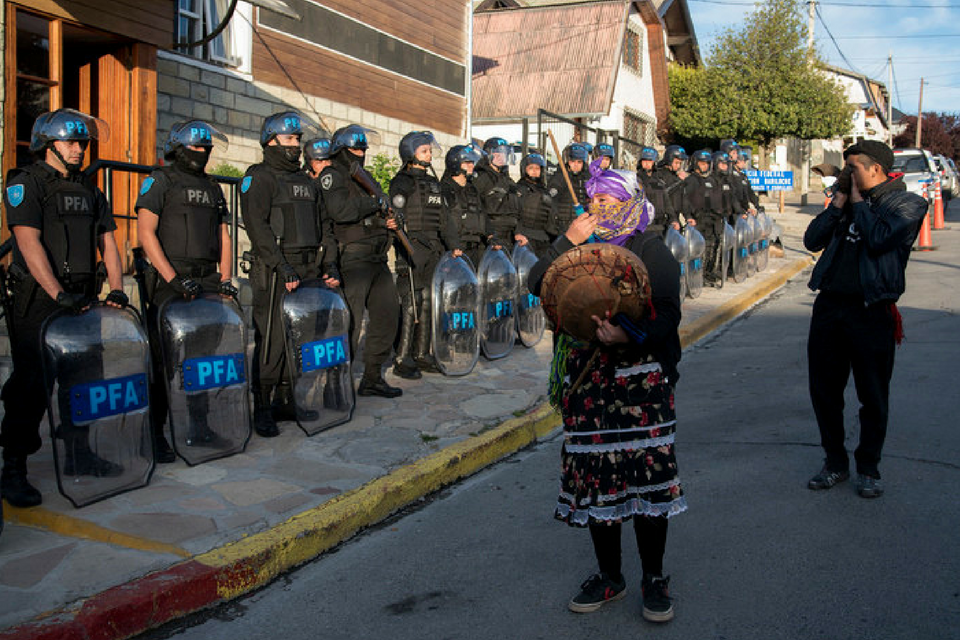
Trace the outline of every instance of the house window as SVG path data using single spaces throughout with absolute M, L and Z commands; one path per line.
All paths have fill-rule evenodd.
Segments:
M 656 133 L 655 122 L 650 117 L 637 113 L 629 111 L 624 111 L 623 118 L 623 137 L 642 145 L 647 146 L 653 145 L 656 141 Z
M 176 40 L 178 44 L 178 51 L 187 55 L 219 64 L 234 67 L 241 66 L 243 57 L 240 53 L 238 30 L 243 29 L 246 24 L 240 10 L 235 11 L 228 25 L 217 37 L 203 45 L 189 47 L 185 45 L 202 39 L 216 28 L 225 16 L 230 4 L 230 0 L 178 0 Z
M 623 64 L 638 74 L 642 74 L 642 46 L 643 40 L 640 33 L 628 27 L 626 32 L 623 50 Z

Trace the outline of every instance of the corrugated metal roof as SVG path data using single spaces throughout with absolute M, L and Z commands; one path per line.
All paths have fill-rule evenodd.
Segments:
M 621 53 L 629 2 L 625 0 L 613 0 L 572 5 L 502 10 L 474 15 L 473 55 L 474 67 L 472 87 L 473 119 L 485 119 L 535 116 L 539 107 L 558 114 L 574 116 L 604 115 L 609 112 Z

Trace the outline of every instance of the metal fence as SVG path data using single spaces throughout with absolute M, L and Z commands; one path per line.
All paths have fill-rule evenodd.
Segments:
M 537 117 L 536 132 L 536 147 L 551 162 L 558 162 L 547 135 L 548 128 L 552 132 L 562 152 L 563 147 L 572 141 L 587 142 L 594 145 L 605 143 L 613 146 L 615 153 L 613 167 L 628 170 L 635 170 L 642 147 L 653 144 L 649 142 L 642 142 L 623 136 L 617 129 L 603 129 L 586 125 L 577 121 L 539 108 Z

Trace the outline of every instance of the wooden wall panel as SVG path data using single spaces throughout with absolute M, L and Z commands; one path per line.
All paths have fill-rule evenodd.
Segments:
M 170 48 L 174 40 L 175 0 L 20 0 L 17 4 L 22 7 L 34 9 L 58 17 L 71 20 L 85 25 L 152 44 L 161 48 Z
M 379 69 L 265 30 L 260 30 L 254 38 L 253 61 L 253 75 L 256 80 L 293 89 L 299 89 L 305 93 L 356 106 L 365 110 L 425 126 L 431 129 L 459 136 L 463 129 L 464 99 Z M 291 79 L 296 78 L 296 87 Z

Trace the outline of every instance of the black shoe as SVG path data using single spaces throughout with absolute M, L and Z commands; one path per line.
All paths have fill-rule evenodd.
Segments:
M 217 448 L 224 444 L 224 439 L 208 428 L 198 428 L 195 433 L 189 435 L 185 440 L 186 446 L 201 446 Z
M 72 452 L 68 451 L 65 456 L 63 471 L 64 475 L 71 476 L 118 477 L 125 471 L 123 466 L 101 458 L 91 451 L 84 451 Z
M 856 486 L 857 492 L 860 497 L 869 499 L 883 496 L 884 490 L 880 479 L 866 474 L 858 474 L 856 482 Z
M 839 483 L 849 479 L 849 472 L 845 470 L 841 471 L 831 471 L 825 464 L 822 469 L 812 478 L 808 482 L 808 489 L 813 490 L 827 490 Z
M 42 503 L 41 493 L 27 481 L 26 461 L 25 457 L 10 458 L 4 457 L 4 464 L 0 479 L 0 496 L 13 506 L 22 508 L 38 506 Z
M 175 462 L 176 458 L 175 452 L 171 447 L 166 438 L 162 434 L 154 438 L 154 457 L 156 462 L 162 464 L 166 464 Z
M 598 573 L 591 576 L 581 584 L 581 591 L 569 601 L 568 607 L 571 611 L 579 613 L 587 613 L 595 611 L 605 604 L 626 597 L 626 585 L 623 579 L 618 582 L 611 579 L 604 573 Z
M 432 356 L 424 356 L 422 357 L 417 357 L 415 361 L 420 371 L 428 373 L 439 373 L 441 372 L 435 360 Z
M 651 576 L 644 574 L 642 585 L 643 618 L 651 622 L 666 622 L 674 618 L 674 612 L 669 592 L 669 577 Z
M 381 378 L 376 380 L 370 380 L 366 378 L 362 378 L 357 391 L 358 395 L 363 396 L 379 396 L 387 398 L 394 398 L 402 395 L 402 389 L 389 385 L 386 381 Z
M 413 361 L 408 358 L 408 359 L 395 361 L 393 369 L 394 374 L 401 378 L 414 380 L 422 378 L 422 375 L 420 369 Z
M 310 422 L 315 421 L 319 418 L 319 412 L 315 410 L 297 407 L 290 384 L 283 383 L 277 386 L 274 394 L 274 398 L 272 406 L 272 414 L 275 422 L 286 421 Z
M 270 401 L 271 389 L 269 387 L 254 389 L 253 393 L 254 399 L 254 430 L 260 437 L 269 438 L 278 436 L 280 432 L 276 422 L 274 418 Z

